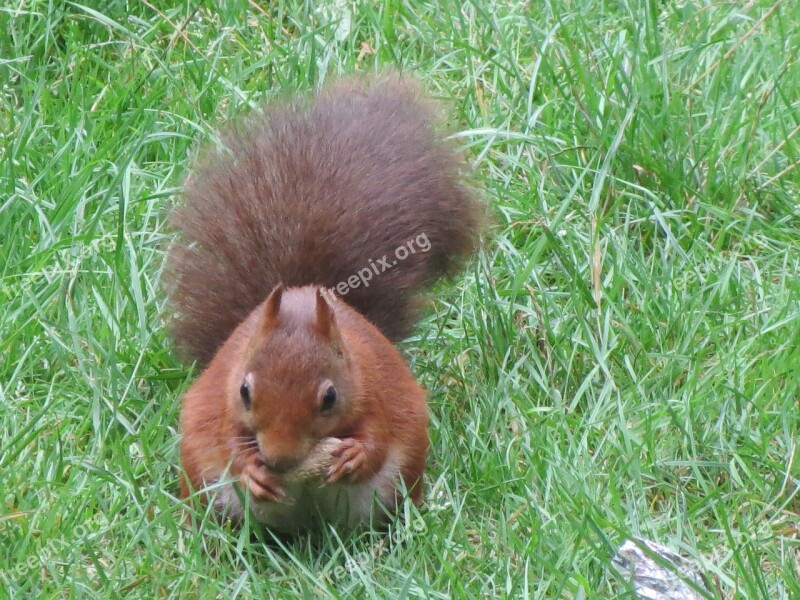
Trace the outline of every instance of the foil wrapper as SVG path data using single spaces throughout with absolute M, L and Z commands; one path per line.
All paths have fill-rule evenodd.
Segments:
M 631 582 L 638 597 L 647 600 L 706 600 L 713 597 L 701 573 L 694 563 L 665 547 L 648 540 L 636 538 L 624 541 L 612 560 L 612 564 L 621 575 Z

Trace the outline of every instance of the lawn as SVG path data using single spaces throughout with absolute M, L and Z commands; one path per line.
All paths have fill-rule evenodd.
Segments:
M 0 597 L 232 597 L 635 598 L 611 564 L 618 545 L 635 535 L 666 545 L 698 564 L 708 580 L 708 598 L 800 598 L 800 13 L 793 1 L 573 0 L 430 2 L 399 0 L 297 2 L 248 0 L 214 2 L 7 0 L 0 13 Z M 387 534 L 325 535 L 278 544 L 205 517 L 199 529 L 186 526 L 177 496 L 179 397 L 198 373 L 178 360 L 164 329 L 163 257 L 172 234 L 164 221 L 198 146 L 212 139 L 216 125 L 286 91 L 308 90 L 335 75 L 393 65 L 413 73 L 448 107 L 451 127 L 472 162 L 495 219 L 481 251 L 461 277 L 438 288 L 415 335 L 402 344 L 416 374 L 430 391 L 431 442 L 426 501 L 419 511 L 408 507 Z

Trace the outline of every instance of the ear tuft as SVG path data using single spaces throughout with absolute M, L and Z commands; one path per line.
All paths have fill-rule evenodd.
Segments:
M 279 319 L 280 308 L 284 287 L 282 283 L 278 283 L 270 294 L 265 303 L 261 329 L 265 333 L 273 329 L 277 326 Z
M 318 332 L 325 338 L 331 340 L 335 337 L 336 330 L 335 317 L 333 311 L 324 294 L 322 288 L 317 288 L 316 293 L 316 321 L 315 326 Z

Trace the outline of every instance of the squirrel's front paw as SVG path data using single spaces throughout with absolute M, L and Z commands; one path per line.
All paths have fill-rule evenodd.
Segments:
M 244 489 L 248 490 L 251 496 L 255 500 L 265 502 L 279 502 L 283 503 L 287 502 L 287 496 L 282 486 L 276 477 L 266 469 L 266 467 L 255 461 L 251 461 L 246 464 L 239 477 L 240 483 Z
M 359 441 L 353 438 L 344 438 L 336 449 L 331 452 L 333 461 L 329 469 L 327 470 L 325 479 L 328 484 L 332 484 L 344 479 L 351 481 L 358 479 L 359 472 L 366 462 L 367 455 L 363 444 Z

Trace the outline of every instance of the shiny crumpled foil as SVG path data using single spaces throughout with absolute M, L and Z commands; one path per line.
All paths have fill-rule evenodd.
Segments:
M 614 567 L 627 579 L 631 582 L 635 591 L 639 597 L 648 600 L 702 600 L 711 597 L 710 593 L 702 594 L 697 589 L 708 591 L 707 586 L 697 567 L 692 562 L 663 546 L 647 540 L 637 538 L 624 542 L 612 560 Z M 692 582 L 694 587 L 688 583 Z

